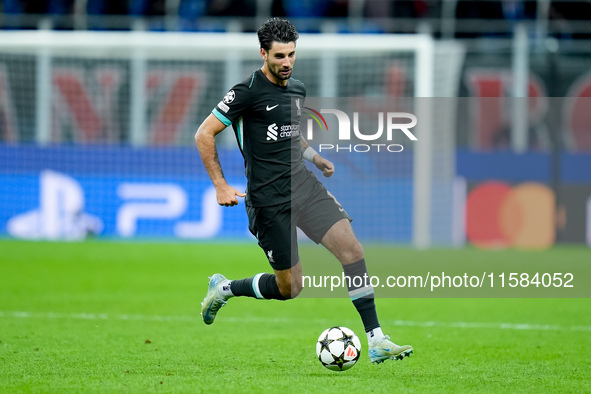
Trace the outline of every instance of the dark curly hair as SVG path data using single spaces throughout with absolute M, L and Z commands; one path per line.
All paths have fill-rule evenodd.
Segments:
M 286 43 L 293 42 L 295 43 L 299 37 L 299 35 L 295 27 L 288 20 L 275 17 L 268 20 L 258 29 L 257 33 L 260 45 L 260 47 L 266 51 L 269 51 L 273 42 Z

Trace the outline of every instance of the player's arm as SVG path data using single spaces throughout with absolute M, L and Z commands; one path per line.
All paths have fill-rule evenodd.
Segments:
M 313 149 L 301 135 L 300 139 L 301 143 L 301 147 L 304 159 L 311 162 L 322 172 L 325 177 L 330 177 L 334 174 L 335 170 L 334 164 L 330 161 L 324 158 Z
M 219 160 L 215 140 L 215 136 L 225 129 L 227 126 L 211 113 L 200 126 L 195 135 L 196 144 L 205 167 L 215 187 L 218 204 L 225 206 L 231 206 L 239 204 L 236 196 L 244 197 L 245 194 L 230 186 L 225 179 Z

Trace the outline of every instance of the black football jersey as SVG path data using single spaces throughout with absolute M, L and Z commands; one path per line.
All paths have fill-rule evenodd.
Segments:
M 296 188 L 299 181 L 305 179 L 308 172 L 302 158 L 300 139 L 300 116 L 306 94 L 304 83 L 292 78 L 288 79 L 286 86 L 277 85 L 271 82 L 260 69 L 246 79 L 233 87 L 213 110 L 213 114 L 227 126 L 232 125 L 241 151 L 244 158 L 247 181 L 247 190 L 246 203 L 256 207 L 271 206 L 291 201 L 292 188 Z

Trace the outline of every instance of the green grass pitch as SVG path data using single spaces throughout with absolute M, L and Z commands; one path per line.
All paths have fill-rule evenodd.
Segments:
M 320 299 L 303 298 L 285 302 L 233 299 L 221 311 L 214 325 L 205 326 L 198 315 L 210 273 L 221 272 L 233 279 L 269 270 L 261 250 L 254 243 L 168 243 L 92 241 L 76 243 L 28 242 L 5 240 L 0 241 L 0 392 L 285 392 L 506 392 L 591 392 L 591 304 L 589 299 L 381 299 L 376 300 L 382 326 L 396 342 L 414 345 L 415 353 L 412 358 L 372 366 L 367 358 L 367 343 L 360 320 L 348 298 Z M 354 368 L 340 373 L 324 369 L 315 357 L 315 342 L 322 330 L 334 325 L 344 325 L 356 331 L 362 341 L 362 357 Z M 558 263 L 568 256 L 588 259 L 590 251 L 582 247 L 523 253 L 511 251 L 439 250 L 420 252 L 421 259 L 472 259 L 487 253 L 497 253 L 498 259 L 536 259 L 540 253 L 551 253 Z M 398 259 L 418 258 L 412 249 L 396 248 Z M 335 261 L 335 274 L 340 272 Z

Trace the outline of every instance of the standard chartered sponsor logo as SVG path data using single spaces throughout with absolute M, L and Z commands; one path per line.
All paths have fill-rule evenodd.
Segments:
M 267 131 L 267 136 L 266 141 L 276 141 L 280 138 L 287 138 L 296 137 L 300 135 L 300 128 L 299 124 L 292 124 L 284 125 L 279 128 L 274 122 L 273 124 L 269 125 Z
M 288 124 L 290 125 L 285 125 L 281 127 L 281 130 L 280 137 L 296 137 L 300 135 L 300 128 L 299 124 Z
M 275 122 L 274 124 L 269 125 L 267 131 L 267 136 L 266 140 L 268 141 L 272 140 L 277 142 L 278 128 Z

